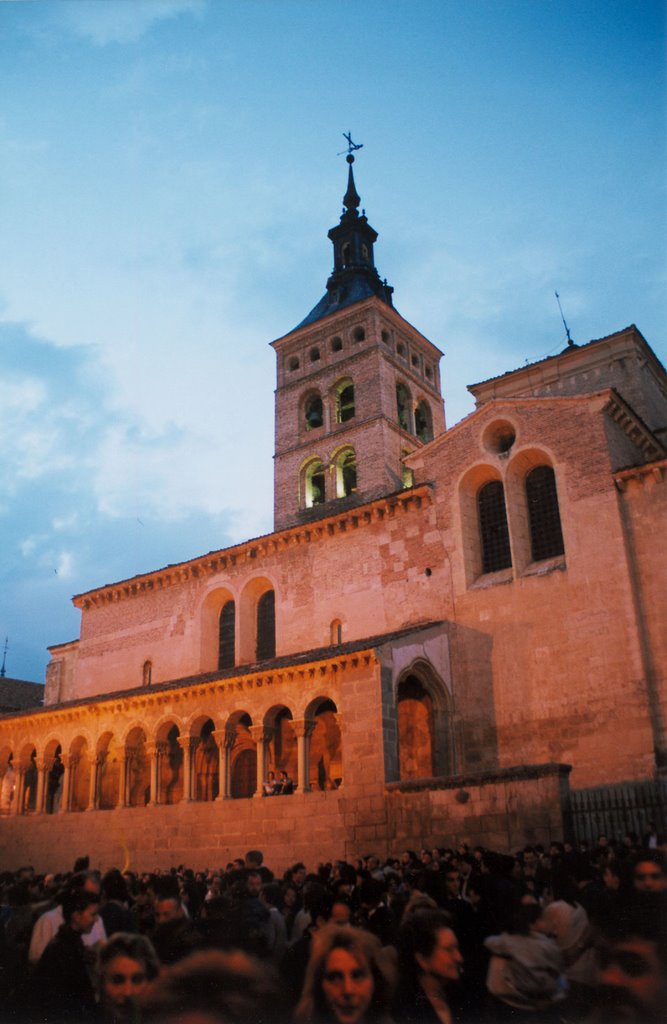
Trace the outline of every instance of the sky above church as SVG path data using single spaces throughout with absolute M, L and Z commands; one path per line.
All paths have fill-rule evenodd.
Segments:
M 441 365 L 448 425 L 473 411 L 467 385 L 562 350 L 566 339 L 554 293 L 557 289 L 573 339 L 580 344 L 635 323 L 665 362 L 665 40 L 663 3 L 648 0 L 147 0 L 35 0 L 0 3 L 0 577 L 0 644 L 8 635 L 7 676 L 43 681 L 48 646 L 78 637 L 79 617 L 70 596 L 272 530 L 274 354 L 267 343 L 293 329 L 322 296 L 333 259 L 326 231 L 338 222 L 346 180 L 344 131 L 363 144 L 355 164 L 356 184 L 370 222 L 379 233 L 375 263 L 392 286 L 397 310 L 446 353 Z

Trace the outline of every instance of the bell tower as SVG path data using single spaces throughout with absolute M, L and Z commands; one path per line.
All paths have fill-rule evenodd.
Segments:
M 335 513 L 412 485 L 403 463 L 404 457 L 445 430 L 445 422 L 439 370 L 441 351 L 398 314 L 393 305 L 393 290 L 375 268 L 374 245 L 378 236 L 360 206 L 353 173 L 354 145 L 348 137 L 348 178 L 340 222 L 327 233 L 333 245 L 334 265 L 323 297 L 298 326 L 271 344 L 277 355 L 277 384 L 275 406 L 274 507 L 275 530 Z

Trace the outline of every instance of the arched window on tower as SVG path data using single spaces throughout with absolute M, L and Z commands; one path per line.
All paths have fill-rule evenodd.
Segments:
M 275 639 L 275 593 L 272 589 L 262 594 L 257 604 L 257 625 L 256 660 L 261 661 L 275 657 L 276 644 Z
M 407 388 L 400 382 L 396 388 L 397 415 L 399 426 L 406 431 L 410 431 L 410 398 Z
M 343 243 L 341 250 L 341 255 L 343 267 L 345 267 L 349 265 L 351 261 L 351 249 L 350 244 L 350 242 Z
M 355 397 L 354 386 L 351 381 L 344 381 L 337 386 L 336 397 L 336 406 L 335 411 L 337 424 L 346 422 L 355 417 Z
M 425 443 L 433 439 L 433 433 L 431 411 L 427 402 L 423 400 L 417 404 L 415 411 L 415 434 L 421 441 Z
M 420 680 L 415 675 L 409 675 L 398 686 L 398 705 L 397 709 L 398 721 L 399 775 L 401 780 L 429 777 L 434 775 L 434 719 L 433 700 Z
M 219 619 L 219 634 L 218 669 L 225 669 L 235 667 L 235 602 L 231 599 L 223 605 Z
M 308 464 L 305 470 L 304 477 L 304 487 L 305 507 L 309 508 L 326 502 L 326 471 L 324 466 L 319 459 L 315 459 Z
M 357 470 L 356 455 L 353 449 L 346 449 L 341 452 L 336 460 L 336 496 L 340 498 L 348 496 L 357 491 Z
M 307 399 L 304 408 L 305 426 L 306 430 L 311 430 L 322 426 L 323 422 L 323 403 L 320 395 L 313 395 Z
M 477 495 L 478 518 L 482 551 L 482 573 L 489 573 L 511 567 L 512 562 L 503 484 L 498 480 L 492 480 L 481 487 Z
M 543 465 L 535 468 L 528 473 L 525 480 L 526 499 L 528 507 L 532 561 L 538 561 L 564 554 L 564 548 L 554 470 L 549 466 Z

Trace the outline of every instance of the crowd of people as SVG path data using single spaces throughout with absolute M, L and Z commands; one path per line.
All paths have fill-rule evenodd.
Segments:
M 257 849 L 221 868 L 196 871 L 182 865 L 166 871 L 91 870 L 85 857 L 69 873 L 39 875 L 30 866 L 0 875 L 0 1019 L 25 1024 L 157 1022 L 163 1024 L 460 1024 L 610 1024 L 622 1021 L 650 1024 L 662 1022 L 667 994 L 667 948 L 666 939 L 667 860 L 661 838 L 650 828 L 642 839 L 630 834 L 617 843 L 601 835 L 592 848 L 562 844 L 527 846 L 512 857 L 478 847 L 407 850 L 383 861 L 372 853 L 351 863 L 344 860 L 320 864 L 314 872 L 298 862 L 277 879 Z

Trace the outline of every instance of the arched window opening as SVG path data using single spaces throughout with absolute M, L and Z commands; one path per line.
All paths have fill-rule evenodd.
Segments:
M 525 483 L 530 529 L 532 561 L 538 561 L 564 554 L 564 548 L 554 470 L 549 466 L 543 465 L 535 468 L 528 473 Z
M 16 775 L 13 765 L 13 754 L 5 750 L 3 754 L 4 765 L 2 767 L 0 793 L 0 812 L 3 816 L 11 814 L 13 809 L 12 804 L 16 794 Z
M 324 700 L 320 704 L 314 717 L 315 725 L 310 737 L 309 748 L 309 779 L 311 790 L 332 790 L 341 786 L 343 779 L 341 731 L 337 719 L 336 705 L 330 700 Z
M 152 662 L 148 660 L 144 662 L 142 670 L 142 682 L 143 686 L 150 686 L 152 681 Z
M 123 754 L 119 749 L 113 736 L 108 737 L 102 747 L 98 747 L 97 759 L 98 765 L 97 788 L 97 807 L 101 810 L 110 810 L 115 808 L 118 803 L 119 789 L 121 777 L 121 766 L 125 766 Z
M 419 679 L 415 675 L 410 675 L 398 685 L 398 725 L 399 771 L 401 780 L 430 777 L 434 775 L 434 715 L 432 698 Z
M 361 252 L 362 258 L 365 262 L 369 262 L 369 251 L 368 246 L 364 243 L 362 243 L 361 248 Z
M 365 340 L 365 331 L 363 327 L 358 327 L 354 329 L 353 336 L 355 342 L 360 342 Z
M 304 410 L 305 420 L 305 426 L 307 431 L 321 427 L 323 423 L 323 403 L 320 395 L 313 395 L 306 401 Z
M 355 416 L 355 397 L 354 386 L 351 382 L 343 385 L 339 388 L 336 397 L 336 422 L 339 423 L 347 422 Z
M 172 725 L 167 734 L 165 742 L 161 745 L 160 760 L 160 803 L 167 804 L 175 804 L 181 800 L 183 793 L 183 751 L 179 742 L 180 731 L 176 725 Z
M 88 806 L 91 766 L 86 739 L 78 738 L 72 746 L 70 754 L 70 789 L 69 810 L 76 812 L 84 811 Z
M 399 356 L 404 359 L 406 358 L 406 353 L 405 346 L 400 341 L 396 346 L 396 351 Z
M 350 263 L 351 259 L 351 248 L 349 242 L 344 242 L 341 248 L 341 255 L 343 267 L 346 267 Z
M 126 743 L 127 773 L 127 797 L 129 806 L 133 807 L 148 805 L 151 795 L 151 770 L 150 761 L 146 749 L 146 735 L 139 727 L 131 731 Z
M 335 336 L 331 342 L 331 348 L 333 352 L 340 352 L 343 348 L 343 342 L 340 336 Z
M 407 389 L 403 384 L 399 383 L 396 388 L 397 413 L 399 425 L 404 431 L 409 431 L 410 427 L 409 411 L 410 401 Z
M 482 486 L 477 495 L 478 515 L 482 554 L 482 573 L 489 573 L 511 567 L 512 562 L 503 484 L 496 479 Z
M 310 351 L 309 356 L 311 362 L 315 362 L 320 360 L 320 351 L 319 347 L 313 347 Z
M 349 496 L 357 490 L 357 465 L 355 451 L 348 449 L 338 457 L 336 464 L 336 493 L 338 498 Z
M 290 358 L 288 366 L 289 370 L 292 371 L 299 369 L 300 363 L 299 359 L 296 355 Z
M 249 732 L 252 722 L 248 714 L 244 713 L 239 719 L 236 725 L 236 741 L 233 747 L 230 786 L 230 794 L 233 799 L 252 797 L 256 791 L 257 779 L 257 758 L 256 747 Z
M 59 743 L 55 750 L 52 763 L 47 774 L 45 810 L 47 814 L 57 813 L 60 809 L 62 797 L 62 793 L 64 770 L 64 766 L 62 760 L 62 749 Z
M 195 800 L 205 802 L 213 801 L 217 798 L 219 789 L 219 751 L 213 733 L 215 727 L 213 720 L 209 719 L 203 725 L 196 746 L 194 758 L 194 775 L 195 779 L 194 794 Z
M 305 472 L 305 505 L 307 509 L 316 505 L 323 504 L 326 500 L 326 472 L 325 468 L 320 460 L 315 460 L 308 465 Z
M 274 590 L 268 590 L 260 597 L 257 606 L 257 627 L 256 660 L 260 661 L 275 657 L 275 594 Z
M 234 600 L 229 600 L 224 605 L 220 613 L 219 626 L 218 668 L 222 670 L 234 667 L 235 663 L 235 628 L 236 620 Z
M 429 405 L 423 400 L 417 404 L 415 411 L 415 434 L 421 441 L 425 443 L 433 439 L 433 435 L 431 411 Z
M 270 766 L 277 778 L 282 771 L 286 772 L 288 777 L 298 784 L 298 756 L 297 741 L 294 731 L 291 713 L 286 707 L 279 711 L 274 720 L 273 727 L 273 738 L 270 751 L 272 755 Z
M 32 749 L 29 758 L 24 770 L 23 803 L 22 813 L 31 813 L 35 811 L 36 807 L 37 786 L 38 776 L 36 761 L 37 754 L 36 749 Z
M 332 645 L 336 645 L 342 643 L 343 637 L 343 629 L 341 620 L 337 619 L 334 619 L 331 624 L 330 629 L 330 641 Z

